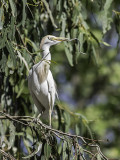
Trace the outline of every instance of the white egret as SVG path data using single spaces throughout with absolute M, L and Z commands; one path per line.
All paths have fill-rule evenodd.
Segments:
M 52 74 L 50 70 L 51 59 L 51 55 L 50 50 L 49 50 L 52 45 L 55 45 L 63 41 L 68 41 L 68 39 L 67 38 L 57 37 L 50 35 L 46 35 L 48 36 L 43 37 L 42 42 L 41 40 L 40 48 L 42 51 L 42 59 L 39 63 L 35 64 L 29 72 L 28 81 L 28 85 L 31 95 L 33 99 L 34 103 L 38 109 L 40 113 L 42 118 L 47 119 L 49 115 L 49 123 L 51 127 L 51 115 L 53 108 L 55 100 L 55 98 L 57 95 L 56 87 Z

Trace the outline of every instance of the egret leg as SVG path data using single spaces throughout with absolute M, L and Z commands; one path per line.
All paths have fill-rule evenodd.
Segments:
M 49 113 L 49 125 L 51 128 L 51 108 L 50 106 Z

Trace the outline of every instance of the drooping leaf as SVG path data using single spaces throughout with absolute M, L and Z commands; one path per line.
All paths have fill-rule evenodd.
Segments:
M 28 72 L 29 72 L 29 68 L 27 63 L 25 59 L 21 54 L 19 51 L 20 50 L 17 50 L 18 56 L 21 61 L 21 63 L 22 61 L 25 66 Z
M 11 9 L 12 11 L 12 15 L 15 17 L 17 14 L 17 12 L 15 4 L 13 0 L 9 0 Z
M 103 42 L 101 43 L 108 47 L 112 46 L 106 42 Z
M 3 73 L 5 70 L 5 69 L 7 61 L 6 55 L 3 53 L 2 55 L 2 59 L 0 61 L 0 69 Z
M 104 10 L 101 11 L 99 15 L 101 17 L 99 17 L 101 21 L 103 29 L 103 33 L 105 34 L 111 27 L 112 17 L 112 10 L 110 10 L 110 8 L 112 4 L 113 0 L 106 0 L 105 4 L 104 5 Z
M 6 44 L 7 49 L 10 54 L 11 58 L 13 62 L 14 68 L 16 68 L 16 59 L 14 50 L 10 42 L 8 40 Z
M 66 160 L 67 154 L 66 153 L 67 143 L 68 142 L 64 141 L 63 146 L 62 155 L 62 159 L 65 160 Z
M 14 122 L 11 122 L 9 128 L 10 135 L 9 139 L 10 147 L 13 147 L 15 140 L 15 135 L 16 129 L 13 123 Z
M 10 32 L 8 32 L 8 39 L 12 41 L 14 40 L 15 36 L 15 21 L 16 19 L 13 15 L 11 18 L 10 28 Z
M 26 14 L 26 10 L 25 12 L 26 6 L 26 4 L 27 0 L 22 0 L 23 4 L 22 19 L 22 24 L 23 28 L 25 26 Z
M 3 18 L 4 16 L 3 7 L 0 7 L 0 30 L 4 29 L 3 28 Z
M 29 155 L 25 157 L 21 157 L 24 159 L 28 159 L 34 156 L 41 150 L 42 146 L 42 144 L 41 143 L 37 143 L 35 151 L 33 152 Z
M 69 113 L 65 112 L 63 114 L 65 126 L 65 132 L 68 132 L 70 127 L 70 117 Z
M 95 62 L 98 66 L 98 55 L 97 54 L 94 46 L 92 46 L 92 50 L 95 61 Z
M 7 29 L 3 29 L 2 32 L 2 36 L 0 38 L 0 49 L 4 48 L 5 46 L 6 41 L 7 39 L 8 29 L 6 28 Z
M 44 148 L 44 154 L 47 160 L 48 159 L 50 158 L 51 150 L 51 146 L 47 143 L 45 143 Z

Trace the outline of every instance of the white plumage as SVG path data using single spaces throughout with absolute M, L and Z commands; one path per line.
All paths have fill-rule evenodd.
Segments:
M 61 41 L 65 41 L 69 39 L 65 38 L 62 38 L 49 35 L 43 38 L 40 45 L 40 49 L 42 50 L 42 59 L 39 63 L 35 64 L 29 72 L 28 81 L 28 86 L 32 97 L 34 102 L 40 113 L 42 117 L 42 118 L 46 119 L 49 115 L 49 122 L 51 126 L 51 113 L 53 109 L 54 104 L 56 95 L 57 95 L 56 87 L 52 74 L 50 70 L 51 58 L 50 50 L 50 46 L 54 45 L 61 42 Z

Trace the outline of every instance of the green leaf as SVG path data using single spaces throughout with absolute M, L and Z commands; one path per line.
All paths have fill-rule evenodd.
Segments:
M 14 40 L 15 36 L 15 20 L 16 18 L 12 16 L 11 19 L 10 28 L 10 32 L 8 32 L 8 39 L 12 41 Z
M 80 129 L 76 123 L 75 127 L 75 131 L 76 135 L 79 135 L 80 133 L 79 129 Z
M 26 4 L 27 0 L 21 0 L 23 1 L 23 5 L 22 18 L 22 25 L 24 28 L 26 17 L 26 10 L 25 12 Z
M 19 58 L 22 64 L 22 62 L 23 62 L 28 72 L 29 72 L 29 68 L 27 62 L 24 57 L 23 57 L 19 51 L 18 49 L 17 52 Z
M 61 140 L 58 148 L 58 153 L 61 154 L 62 150 L 62 144 L 63 142 Z
M 2 6 L 0 9 L 0 30 L 4 29 L 3 28 L 3 19 L 4 15 L 3 8 Z
M 62 156 L 63 160 L 66 160 L 67 154 L 66 153 L 67 143 L 68 142 L 64 141 L 63 146 Z
M 12 15 L 15 17 L 17 14 L 17 12 L 15 4 L 13 0 L 9 0 L 12 12 Z
M 2 29 L 2 37 L 0 37 L 0 49 L 4 48 L 5 46 L 5 45 L 7 38 L 8 29 L 6 28 L 7 29 Z
M 25 38 L 25 42 L 27 43 L 31 46 L 32 46 L 36 53 L 37 51 L 38 53 L 38 49 L 36 45 L 33 41 L 28 38 Z
M 112 9 L 110 8 L 112 4 L 113 0 L 106 0 L 106 1 L 104 5 L 104 10 L 101 11 L 99 15 L 100 16 L 99 18 L 101 21 L 104 35 L 111 27 L 111 22 L 113 21 L 112 16 Z
M 104 42 L 100 42 L 106 46 L 110 47 L 111 45 L 106 42 L 102 41 Z
M 19 85 L 19 89 L 16 88 L 15 90 L 17 93 L 17 97 L 15 98 L 19 98 L 20 97 L 22 93 L 27 94 L 29 93 L 28 88 L 27 86 L 26 88 L 26 83 L 25 79 L 22 79 Z
M 16 68 L 16 59 L 14 50 L 10 42 L 8 40 L 6 44 L 7 49 L 10 54 L 11 58 L 13 62 L 14 68 Z
M 47 144 L 49 143 L 45 143 L 44 148 L 44 152 L 46 159 L 49 159 L 50 158 L 51 150 L 51 146 L 49 145 Z
M 3 138 L 5 134 L 4 127 L 1 120 L 0 121 L 0 128 L 1 140 L 2 142 L 2 138 Z
M 61 16 L 62 24 L 61 30 L 60 37 L 65 37 L 65 33 L 66 23 L 66 14 L 63 12 Z
M 70 117 L 69 113 L 64 111 L 63 115 L 64 119 L 65 127 L 65 132 L 68 132 L 70 127 Z
M 9 128 L 10 135 L 9 139 L 10 147 L 13 147 L 15 140 L 15 133 L 16 129 L 14 125 L 13 126 L 13 122 L 11 122 Z
M 2 59 L 0 61 L 0 71 L 4 72 L 5 70 L 6 65 L 7 61 L 6 55 L 3 53 L 2 55 Z
M 36 155 L 41 149 L 42 148 L 42 144 L 41 143 L 37 143 L 35 151 L 29 155 L 25 157 L 21 157 L 24 159 L 27 159 L 32 157 Z
M 71 52 L 70 51 L 68 44 L 65 42 L 65 52 L 70 65 L 73 66 L 73 56 Z
M 92 49 L 94 58 L 96 63 L 97 66 L 98 64 L 98 59 L 96 51 L 94 46 L 92 44 Z

